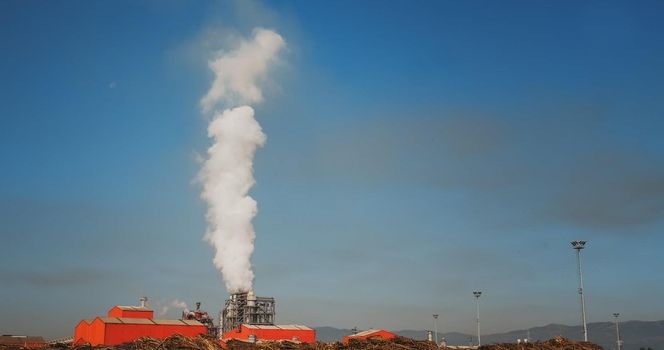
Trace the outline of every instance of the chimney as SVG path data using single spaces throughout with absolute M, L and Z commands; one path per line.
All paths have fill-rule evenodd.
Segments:
M 140 306 L 141 308 L 145 308 L 147 307 L 147 303 L 148 299 L 146 296 L 143 296 L 139 298 Z

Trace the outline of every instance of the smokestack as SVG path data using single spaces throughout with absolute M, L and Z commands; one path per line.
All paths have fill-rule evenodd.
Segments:
M 139 304 L 141 308 L 145 308 L 147 307 L 147 303 L 148 299 L 146 296 L 143 296 L 139 298 Z

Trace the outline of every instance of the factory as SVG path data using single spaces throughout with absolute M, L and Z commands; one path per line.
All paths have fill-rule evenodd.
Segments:
M 314 329 L 301 325 L 275 325 L 275 300 L 271 297 L 257 297 L 253 291 L 246 292 L 232 293 L 226 302 L 223 310 L 220 316 L 220 327 L 222 331 L 222 340 L 226 341 L 232 339 L 242 340 L 252 342 L 264 340 L 287 340 L 301 342 L 314 343 L 316 340 L 316 334 Z
M 220 326 L 215 325 L 212 317 L 206 312 L 200 309 L 201 303 L 197 301 L 195 311 L 183 310 L 181 319 L 155 319 L 153 310 L 147 307 L 147 297 L 140 298 L 140 306 L 114 306 L 108 312 L 106 317 L 99 316 L 91 320 L 81 320 L 75 328 L 73 343 L 77 345 L 89 344 L 93 346 L 102 345 L 114 345 L 134 341 L 143 337 L 149 337 L 155 339 L 164 339 L 175 334 L 191 337 L 202 335 L 213 336 L 224 342 L 232 339 L 249 342 L 284 340 L 312 343 L 316 341 L 316 333 L 314 329 L 301 325 L 275 325 L 275 300 L 271 297 L 258 297 L 251 291 L 231 294 L 220 314 Z
M 232 339 L 240 340 L 249 342 L 286 340 L 294 342 L 311 343 L 316 343 L 316 335 L 315 330 L 309 327 L 301 325 L 257 325 L 243 324 L 224 334 L 224 341 Z
M 178 320 L 153 318 L 153 311 L 146 306 L 147 298 L 142 296 L 140 306 L 115 306 L 109 310 L 106 317 L 99 316 L 91 320 L 81 320 L 75 328 L 73 341 L 75 345 L 89 344 L 93 346 L 102 345 L 115 345 L 136 340 L 142 337 L 150 337 L 156 339 L 164 339 L 175 334 L 193 337 L 210 332 L 207 325 L 195 319 L 184 319 Z

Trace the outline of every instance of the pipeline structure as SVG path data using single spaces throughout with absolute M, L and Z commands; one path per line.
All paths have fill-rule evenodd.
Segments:
M 316 331 L 309 327 L 301 325 L 275 325 L 275 319 L 276 315 L 275 300 L 273 297 L 257 297 L 253 291 L 247 292 L 242 292 L 232 293 L 225 302 L 224 308 L 220 314 L 220 325 L 222 340 L 235 339 L 251 342 L 263 340 L 287 340 L 299 342 L 307 342 L 312 343 L 316 341 Z
M 220 320 L 222 332 L 226 333 L 236 328 L 241 324 L 258 325 L 274 325 L 275 315 L 275 299 L 272 297 L 257 297 L 252 290 L 248 292 L 242 292 L 234 293 L 226 300 L 224 308 L 221 313 Z

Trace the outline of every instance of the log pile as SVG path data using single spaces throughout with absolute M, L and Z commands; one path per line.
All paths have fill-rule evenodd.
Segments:
M 559 336 L 549 340 L 530 343 L 521 343 L 517 344 L 513 343 L 508 343 L 485 345 L 481 346 L 478 350 L 603 350 L 602 346 L 587 342 L 579 342 L 570 340 Z
M 338 343 L 318 343 L 312 344 L 287 341 L 260 341 L 254 344 L 236 340 L 231 340 L 226 343 L 220 343 L 217 339 L 207 336 L 202 336 L 191 338 L 179 335 L 174 335 L 162 340 L 158 340 L 150 338 L 141 338 L 135 341 L 115 346 L 75 346 L 72 350 L 438 350 L 432 342 L 401 337 L 388 340 L 369 339 L 365 340 L 353 339 L 347 344 Z M 603 350 L 600 346 L 590 343 L 572 341 L 561 337 L 557 337 L 552 339 L 540 342 L 515 344 L 511 343 L 484 345 L 476 350 Z M 65 350 L 64 346 L 48 345 L 41 349 L 48 350 Z M 452 347 L 447 348 L 443 347 L 439 350 L 459 350 Z M 0 347 L 0 350 L 8 349 Z

